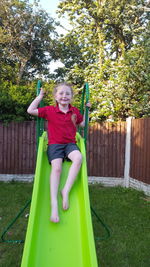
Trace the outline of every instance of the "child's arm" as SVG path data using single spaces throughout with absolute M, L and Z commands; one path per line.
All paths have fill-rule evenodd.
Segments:
M 40 93 L 32 102 L 29 106 L 27 110 L 28 113 L 35 116 L 38 116 L 38 106 L 42 99 L 43 99 L 44 93 L 44 91 L 41 87 Z
M 79 125 L 81 127 L 85 127 L 85 113 L 84 111 L 83 120 Z M 90 108 L 91 107 L 91 103 L 89 102 L 85 105 Z

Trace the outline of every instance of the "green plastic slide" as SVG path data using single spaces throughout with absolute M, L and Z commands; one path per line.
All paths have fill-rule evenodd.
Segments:
M 76 181 L 70 194 L 70 207 L 68 211 L 63 211 L 62 206 L 62 201 L 60 191 L 64 184 L 71 162 L 64 162 L 62 171 L 61 180 L 59 191 L 59 209 L 60 223 L 52 223 L 50 220 L 50 206 L 49 179 L 51 168 L 48 162 L 46 153 L 47 147 L 47 135 L 45 131 L 40 139 L 37 161 L 34 185 L 29 219 L 23 255 L 21 267 L 97 267 L 97 261 L 94 241 L 89 199 L 87 173 L 85 148 L 84 141 L 82 137 L 77 132 L 77 142 L 83 156 L 83 162 Z

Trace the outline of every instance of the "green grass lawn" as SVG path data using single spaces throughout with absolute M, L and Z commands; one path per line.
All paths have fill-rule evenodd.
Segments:
M 110 232 L 110 237 L 108 237 L 107 233 L 94 215 L 92 215 L 94 231 L 97 255 L 99 266 L 106 267 L 150 267 L 150 205 L 149 198 L 142 193 L 132 189 L 125 189 L 120 187 L 112 188 L 105 188 L 100 185 L 89 185 L 91 205 L 105 224 L 109 226 Z M 6 183 L 0 182 L 0 233 L 2 233 L 4 229 L 12 220 L 20 210 L 27 202 L 31 198 L 32 190 L 32 184 L 28 183 Z M 0 267 L 20 267 L 20 265 L 23 249 L 23 244 L 7 243 L 0 243 Z M 25 238 L 25 233 L 28 219 L 25 215 L 29 213 L 29 206 L 15 224 L 8 232 L 5 238 L 11 240 L 21 240 Z

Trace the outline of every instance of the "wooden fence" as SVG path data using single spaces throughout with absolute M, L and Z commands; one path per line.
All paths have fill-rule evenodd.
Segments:
M 36 154 L 36 143 L 35 122 L 33 121 L 25 122 L 21 123 L 13 122 L 8 125 L 8 126 L 1 123 L 0 124 L 0 173 L 3 174 L 27 174 L 34 173 L 35 168 Z
M 89 127 L 89 136 L 87 146 L 87 160 L 88 172 L 90 176 L 109 177 L 119 177 L 119 178 L 123 177 L 124 173 L 125 150 L 126 125 L 126 122 L 111 123 L 105 122 L 107 123 L 95 123 L 93 126 Z
M 126 131 L 126 122 L 120 122 L 116 123 L 106 122 L 105 123 L 95 124 L 89 127 L 89 136 L 87 144 L 87 158 L 88 174 L 89 176 L 108 177 L 115 177 L 122 178 L 124 175 L 125 151 Z M 35 172 L 36 156 L 36 141 L 35 124 L 34 120 L 29 122 L 17 123 L 13 122 L 6 126 L 0 122 L 0 174 L 31 174 Z M 145 119 L 140 119 L 132 120 L 131 154 L 130 171 L 130 176 L 143 182 L 150 184 L 150 166 L 149 162 L 150 154 L 150 118 Z
M 130 177 L 136 179 L 145 183 L 150 184 L 150 118 L 145 118 L 143 119 L 138 119 L 132 120 L 131 137 L 131 156 L 130 173 Z

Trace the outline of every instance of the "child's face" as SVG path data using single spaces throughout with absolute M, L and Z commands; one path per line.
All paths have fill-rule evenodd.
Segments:
M 66 86 L 61 86 L 61 87 L 57 89 L 57 91 L 55 95 L 55 99 L 59 104 L 64 105 L 69 105 L 72 99 L 72 92 L 70 88 Z

